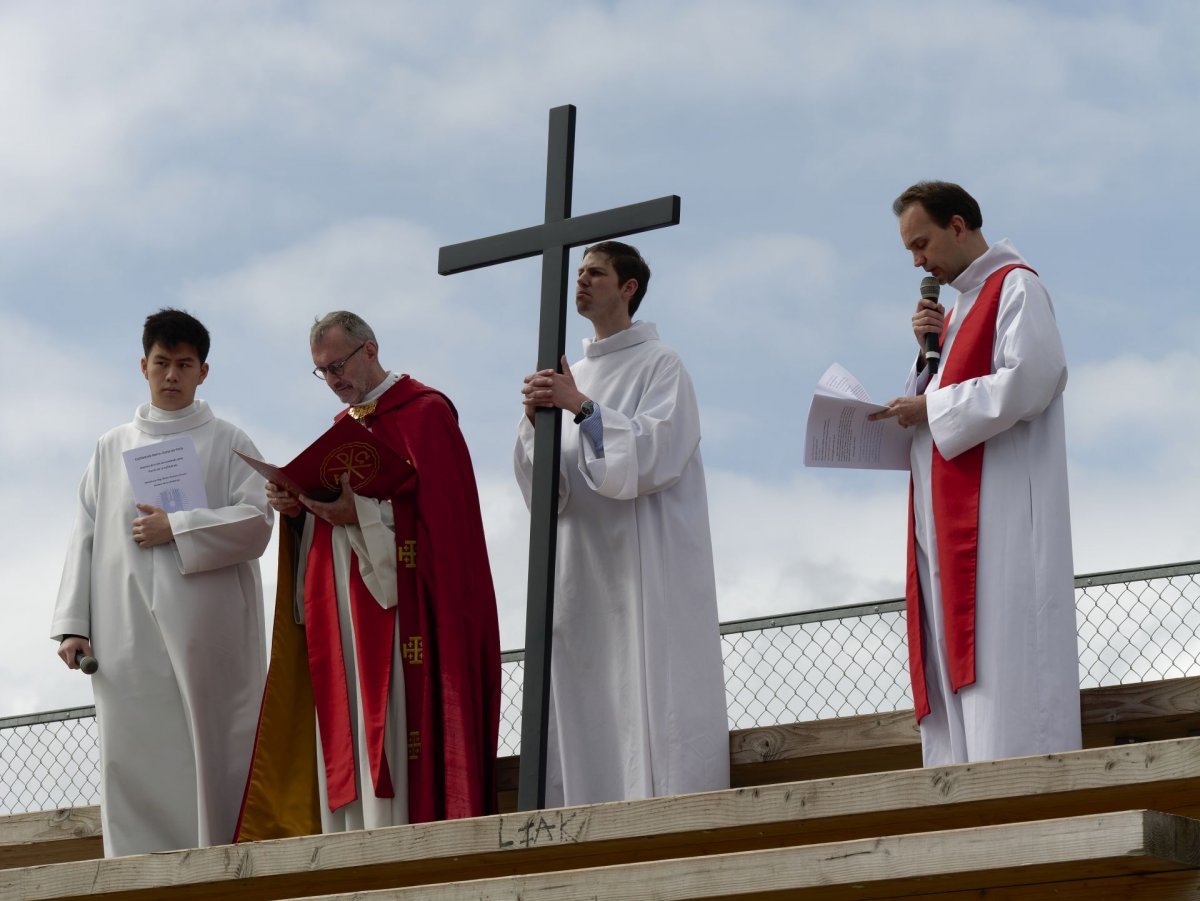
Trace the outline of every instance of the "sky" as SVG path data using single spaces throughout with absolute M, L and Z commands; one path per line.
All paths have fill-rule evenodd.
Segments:
M 358 311 L 378 332 L 382 363 L 445 391 L 457 406 L 478 479 L 506 649 L 523 645 L 528 519 L 510 465 L 523 376 L 534 369 L 540 266 L 534 259 L 443 278 L 436 273 L 438 247 L 542 221 L 548 110 L 569 102 L 578 108 L 573 211 L 578 215 L 674 193 L 682 198 L 681 225 L 634 237 L 655 273 L 640 313 L 685 360 L 700 398 L 720 615 L 727 620 L 894 598 L 903 592 L 906 474 L 803 468 L 802 439 L 811 390 L 830 363 L 841 362 L 882 403 L 900 392 L 916 346 L 908 325 L 921 280 L 900 240 L 890 201 L 912 182 L 933 177 L 962 183 L 981 203 L 987 240 L 1011 239 L 1048 285 L 1071 367 L 1065 401 L 1076 573 L 1200 559 L 1197 399 L 1200 339 L 1193 259 L 1200 191 L 1200 6 L 1189 2 L 704 2 L 189 2 L 122 0 L 106 3 L 0 1 L 0 405 L 0 507 L 6 512 L 0 549 L 0 717 L 92 703 L 86 678 L 63 667 L 47 635 L 80 480 L 98 438 L 149 398 L 139 367 L 142 320 L 161 306 L 182 306 L 206 322 L 214 341 L 201 397 L 249 434 L 267 459 L 285 463 L 326 428 L 339 402 L 310 372 L 308 325 L 332 308 Z M 571 312 L 567 356 L 578 358 L 587 323 Z M 263 558 L 269 605 L 274 583 L 273 546 Z

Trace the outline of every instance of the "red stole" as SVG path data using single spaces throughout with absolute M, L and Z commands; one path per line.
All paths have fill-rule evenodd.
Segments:
M 950 460 L 944 459 L 934 444 L 931 475 L 931 496 L 941 582 L 941 598 L 952 690 L 956 691 L 975 682 L 975 611 L 980 492 L 985 443 L 980 443 Z M 1010 263 L 990 275 L 956 335 L 952 352 L 943 366 L 940 388 L 991 374 L 994 343 L 1000 296 L 1004 279 L 1013 269 L 1030 267 Z M 910 478 L 906 602 L 910 676 L 917 722 L 930 712 L 925 677 L 921 614 L 921 594 L 916 559 L 914 489 Z
M 407 722 L 391 724 L 409 736 L 408 785 L 410 822 L 419 822 L 437 818 L 436 788 L 440 780 L 433 769 L 434 757 L 413 752 L 421 747 L 421 737 L 430 734 L 433 716 L 430 686 L 424 651 L 430 646 L 426 616 L 419 599 L 415 550 L 417 535 L 416 484 L 417 474 L 392 501 L 397 549 L 397 606 L 387 609 L 380 606 L 361 578 L 357 555 L 350 553 L 349 603 L 354 632 L 359 692 L 370 767 L 370 782 L 376 797 L 395 797 L 385 746 L 388 702 L 393 674 L 393 653 L 398 633 L 407 639 L 400 648 L 404 677 Z M 315 516 L 313 539 L 307 559 L 304 599 L 308 654 L 330 809 L 335 810 L 357 799 L 355 758 L 349 705 L 357 703 L 346 681 L 332 560 L 332 525 Z M 407 400 L 418 394 L 432 391 L 405 377 L 379 399 L 378 413 L 386 412 L 388 401 Z M 396 450 L 408 458 L 408 449 L 400 445 Z
M 314 516 L 314 535 L 307 559 L 304 593 L 305 622 L 307 627 L 309 662 L 322 746 L 330 810 L 336 810 L 356 799 L 354 746 L 349 707 L 353 702 L 346 679 L 332 561 L 332 525 Z M 355 554 L 350 555 L 350 609 L 353 625 L 359 685 L 373 787 L 376 797 L 394 797 L 384 745 L 388 690 L 391 680 L 393 638 L 396 631 L 396 608 L 382 609 L 363 583 Z

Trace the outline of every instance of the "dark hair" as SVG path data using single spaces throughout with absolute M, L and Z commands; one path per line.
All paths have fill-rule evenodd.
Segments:
M 646 293 L 651 274 L 649 267 L 636 248 L 625 243 L 614 241 L 605 241 L 585 248 L 583 256 L 594 253 L 605 255 L 610 260 L 617 275 L 620 285 L 624 285 L 630 278 L 637 281 L 638 287 L 629 302 L 629 317 L 634 315 Z
M 970 230 L 979 230 L 983 223 L 982 214 L 978 203 L 967 191 L 957 184 L 941 181 L 922 181 L 906 189 L 892 204 L 894 215 L 899 216 L 911 205 L 920 204 L 936 224 L 942 228 L 948 227 L 952 216 L 960 215 Z
M 205 362 L 210 348 L 210 338 L 208 330 L 199 320 L 184 311 L 172 308 L 163 308 L 147 317 L 144 324 L 142 340 L 145 355 L 149 356 L 152 347 L 157 343 L 169 350 L 183 344 L 189 344 L 196 350 L 201 363 Z

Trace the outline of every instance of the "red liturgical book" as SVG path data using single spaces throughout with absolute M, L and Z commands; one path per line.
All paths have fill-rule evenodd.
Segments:
M 388 499 L 398 494 L 401 488 L 415 473 L 414 467 L 350 416 L 346 415 L 337 420 L 332 427 L 283 468 L 276 466 L 235 451 L 250 466 L 269 480 L 293 493 L 322 501 L 330 501 L 340 494 L 340 479 L 343 473 L 350 473 L 350 485 L 355 494 L 376 499 Z

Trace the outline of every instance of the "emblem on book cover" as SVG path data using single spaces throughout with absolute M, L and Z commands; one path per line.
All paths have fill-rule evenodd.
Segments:
M 320 473 L 322 485 L 337 492 L 342 474 L 349 473 L 351 488 L 355 490 L 368 483 L 376 476 L 380 468 L 380 457 L 375 448 L 365 443 L 354 442 L 340 445 L 328 454 L 322 462 Z

